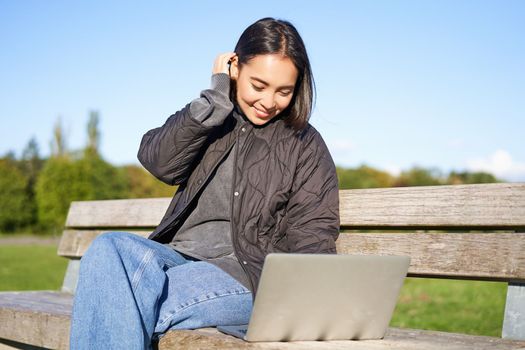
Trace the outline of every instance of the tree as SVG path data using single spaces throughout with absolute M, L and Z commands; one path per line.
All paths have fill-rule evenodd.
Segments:
M 125 176 L 114 167 L 99 157 L 91 155 L 80 159 L 73 159 L 65 157 L 53 157 L 47 161 L 37 181 L 36 194 L 39 222 L 46 228 L 60 228 L 64 224 L 71 201 L 126 198 L 127 180 Z
M 37 221 L 37 210 L 35 194 L 35 187 L 36 181 L 45 161 L 40 158 L 38 145 L 35 137 L 32 137 L 22 152 L 22 159 L 18 162 L 20 168 L 28 179 L 26 191 L 29 200 L 28 209 L 31 214 L 27 224 L 35 224 Z
M 53 139 L 51 142 L 51 150 L 52 156 L 57 157 L 61 157 L 66 155 L 67 153 L 66 136 L 63 129 L 60 116 L 58 117 L 53 130 Z
M 99 154 L 100 132 L 98 128 L 99 119 L 99 115 L 98 111 L 90 111 L 87 127 L 88 141 L 87 145 L 85 149 L 86 153 L 98 155 Z
M 440 171 L 436 168 L 427 169 L 417 166 L 407 171 L 404 171 L 400 174 L 395 183 L 395 187 L 416 186 L 423 186 L 440 185 L 444 183 L 440 179 L 442 176 Z
M 30 178 L 33 184 L 40 170 L 42 169 L 44 161 L 39 154 L 39 147 L 35 137 L 33 136 L 29 141 L 22 153 L 21 164 L 24 171 Z
M 128 185 L 126 176 L 115 167 L 103 160 L 98 151 L 99 138 L 98 125 L 98 113 L 91 113 L 87 128 L 88 136 L 88 142 L 84 150 L 73 157 L 65 152 L 63 133 L 59 122 L 55 128 L 55 145 L 63 145 L 56 147 L 56 152 L 46 163 L 37 181 L 36 194 L 39 221 L 45 228 L 60 228 L 64 224 L 71 201 L 84 200 L 92 200 L 126 198 Z
M 453 171 L 448 175 L 447 183 L 452 184 L 473 184 L 488 183 L 492 183 L 499 182 L 497 178 L 493 175 L 489 173 L 483 172 L 476 172 L 472 173 L 468 172 L 457 172 Z
M 14 162 L 16 162 L 16 156 L 14 151 L 13 150 L 9 150 L 2 158 L 9 161 Z
M 28 179 L 20 169 L 18 169 L 12 159 L 6 158 L 0 159 L 0 195 L 2 199 L 0 202 L 0 230 L 5 231 L 12 231 L 25 225 L 30 221 L 32 209 L 31 203 L 27 193 Z
M 60 228 L 64 223 L 67 212 L 71 201 L 82 197 L 78 188 L 79 178 L 81 175 L 72 160 L 66 157 L 51 157 L 46 163 L 41 172 L 35 187 L 38 217 L 38 221 L 45 229 L 54 228 Z
M 75 164 L 81 174 L 79 179 L 80 183 L 78 185 L 83 195 L 81 199 L 89 200 L 126 198 L 128 186 L 127 179 L 124 174 L 115 167 L 104 160 L 97 154 L 87 152 L 82 159 L 78 160 Z
M 360 167 L 353 169 L 345 169 L 337 166 L 337 171 L 340 189 L 367 188 L 392 187 L 394 181 L 394 177 L 386 172 L 375 169 L 366 165 L 361 165 Z
M 134 165 L 127 165 L 120 168 L 127 178 L 128 188 L 127 192 L 128 194 L 128 198 L 144 198 L 167 197 L 172 197 L 178 187 L 168 185 L 160 181 L 150 174 L 142 167 Z

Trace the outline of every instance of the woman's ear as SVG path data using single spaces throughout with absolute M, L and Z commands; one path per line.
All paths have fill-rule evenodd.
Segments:
M 238 65 L 238 61 L 237 57 L 233 57 L 231 61 L 229 70 L 230 74 L 230 78 L 237 81 L 239 72 Z

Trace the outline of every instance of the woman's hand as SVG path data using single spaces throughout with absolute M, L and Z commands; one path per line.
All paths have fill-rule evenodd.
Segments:
M 229 71 L 229 62 L 234 60 L 238 57 L 237 56 L 235 52 L 230 52 L 226 53 L 220 54 L 216 57 L 214 64 L 212 73 L 214 74 L 219 73 L 223 73 L 230 74 Z

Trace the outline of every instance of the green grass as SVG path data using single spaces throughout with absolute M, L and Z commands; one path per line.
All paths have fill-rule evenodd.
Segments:
M 53 245 L 0 245 L 0 291 L 31 290 L 57 290 L 61 287 L 67 265 L 67 259 L 57 256 L 57 247 Z
M 502 326 L 507 287 L 506 283 L 431 279 L 407 278 L 400 294 L 391 325 L 395 327 L 425 329 L 500 337 Z
M 503 283 L 407 278 L 399 298 L 391 325 L 395 327 L 415 328 L 483 335 L 500 336 L 507 284 Z M 58 290 L 61 286 L 67 263 L 67 259 L 56 256 L 56 246 L 18 246 L 14 245 L 4 246 L 0 245 L 0 290 Z

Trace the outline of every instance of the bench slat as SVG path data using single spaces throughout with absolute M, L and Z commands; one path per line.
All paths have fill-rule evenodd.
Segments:
M 69 349 L 69 329 L 70 317 L 73 299 L 72 294 L 48 291 L 39 291 L 37 292 L 0 292 L 0 325 L 10 325 L 7 327 L 0 327 L 0 338 L 7 339 L 21 343 L 52 349 Z
M 66 222 L 66 227 L 71 228 L 82 228 L 86 227 L 93 228 L 102 228 L 125 227 L 133 228 L 148 227 L 156 227 L 160 222 L 171 201 L 171 198 L 150 198 L 148 199 L 132 199 L 110 200 L 82 201 L 71 203 Z
M 93 240 L 102 233 L 110 231 L 118 231 L 115 229 L 107 230 L 64 230 L 59 243 L 57 255 L 72 258 L 81 258 Z M 122 231 L 133 233 L 146 238 L 153 230 L 147 231 L 134 230 L 122 229 Z
M 481 336 L 473 336 L 441 332 L 390 328 L 384 340 L 351 341 L 256 343 L 249 343 L 219 332 L 214 328 L 207 328 L 191 331 L 169 331 L 160 341 L 159 350 L 186 349 L 323 349 L 329 350 L 338 349 L 374 350 L 383 349 L 423 349 L 430 350 L 445 349 L 454 350 L 477 349 L 505 350 L 524 349 L 525 341 L 511 341 L 497 338 Z M 72 305 L 72 297 L 69 293 L 45 292 L 0 292 L 0 325 L 9 323 L 10 327 L 0 327 L 0 338 L 10 339 L 19 342 L 53 349 L 64 350 L 68 348 L 70 323 L 69 317 Z M 36 310 L 31 311 L 30 307 L 37 306 Z
M 525 348 L 525 341 L 511 341 L 490 337 L 466 335 L 451 333 L 406 329 L 389 328 L 384 339 L 380 340 L 346 341 L 326 341 L 320 342 L 308 341 L 249 343 L 228 335 L 222 334 L 214 328 L 206 328 L 192 331 L 170 331 L 159 341 L 159 350 L 170 350 L 182 348 L 187 350 L 198 349 L 239 349 L 292 350 L 307 349 L 338 350 L 369 350 L 390 349 L 419 350 L 470 350 L 474 349 L 479 350 L 489 349 L 494 350 L 516 350 Z
M 376 228 L 399 227 L 414 228 L 418 227 L 429 228 L 464 228 L 468 227 L 477 228 L 501 228 L 520 229 L 525 228 L 525 184 L 519 184 L 500 183 L 495 184 L 440 186 L 430 186 L 395 188 L 351 190 L 340 191 L 340 206 L 341 226 L 351 228 Z
M 442 277 L 500 281 L 525 280 L 525 233 L 438 233 L 432 234 L 410 233 L 342 233 L 337 241 L 338 253 L 349 254 L 400 255 L 411 255 L 411 264 L 409 270 L 409 275 L 423 277 Z
M 374 228 L 403 227 L 414 228 L 418 227 L 437 228 L 495 228 L 520 229 L 525 228 L 525 184 L 500 183 L 496 184 L 437 186 L 352 190 L 340 190 L 340 206 L 341 226 L 351 228 Z M 140 228 L 157 227 L 170 202 L 171 198 L 154 198 L 152 199 L 133 199 L 73 202 L 68 213 L 66 228 L 111 228 L 115 227 Z
M 463 278 L 500 281 L 525 280 L 525 233 L 438 233 L 432 234 L 410 233 L 341 233 L 337 243 L 338 253 L 343 254 L 410 255 L 412 260 L 409 272 L 410 276 Z M 57 255 L 75 258 L 80 258 L 85 252 L 94 238 L 108 230 L 64 230 Z M 146 237 L 151 231 L 128 231 Z

